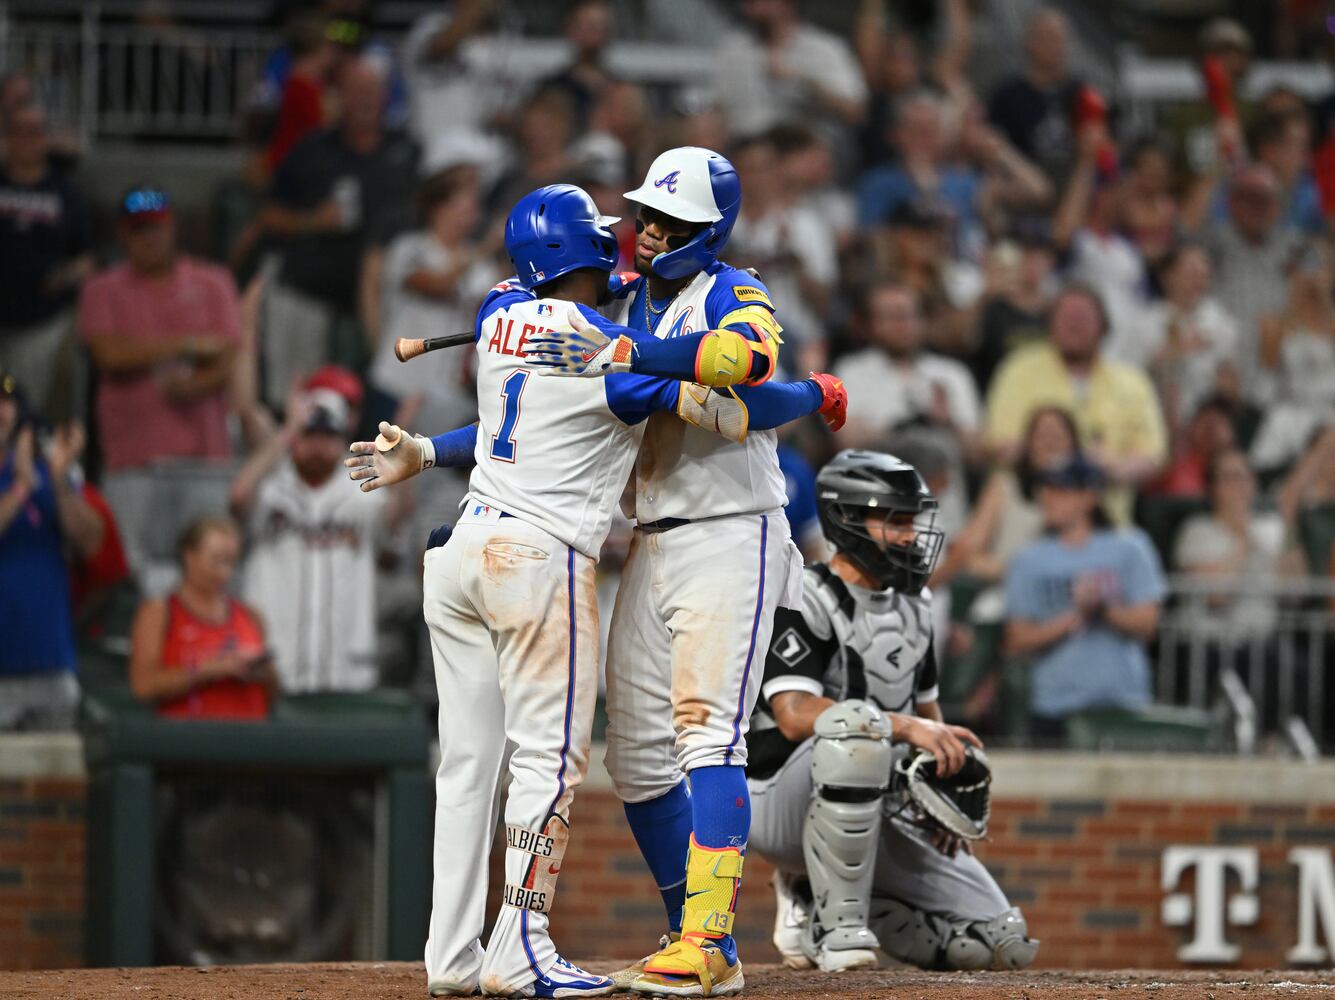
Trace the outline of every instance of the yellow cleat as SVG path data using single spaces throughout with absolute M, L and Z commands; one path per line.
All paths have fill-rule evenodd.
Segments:
M 632 991 L 643 995 L 673 997 L 705 997 L 737 995 L 744 988 L 744 977 L 735 942 L 730 936 L 719 938 L 686 938 L 672 943 L 647 961 L 643 973 L 629 985 Z
M 643 973 L 646 966 L 656 955 L 673 943 L 681 940 L 681 933 L 673 931 L 661 936 L 659 942 L 659 951 L 645 957 L 622 969 L 608 974 L 614 982 L 618 991 L 623 991 L 631 989 L 634 982 Z

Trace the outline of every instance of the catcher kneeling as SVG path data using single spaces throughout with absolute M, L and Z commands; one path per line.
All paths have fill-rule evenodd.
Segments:
M 928 592 L 923 589 L 939 555 L 943 534 L 935 525 L 937 502 L 914 467 L 886 454 L 849 450 L 838 454 L 816 477 L 819 512 L 824 533 L 837 552 L 828 564 L 814 564 L 805 571 L 801 609 L 778 609 L 759 701 L 751 720 L 749 776 L 753 815 L 749 847 L 774 863 L 777 910 L 774 940 L 787 965 L 832 971 L 876 966 L 876 946 L 895 958 L 928 969 L 1014 969 L 1028 966 L 1038 950 L 1025 922 L 969 847 L 987 831 L 990 770 L 972 731 L 941 722 Z

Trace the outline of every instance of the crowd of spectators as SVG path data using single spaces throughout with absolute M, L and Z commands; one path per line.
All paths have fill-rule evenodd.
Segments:
M 795 0 L 740 0 L 712 55 L 713 79 L 644 85 L 614 70 L 615 16 L 608 0 L 562 4 L 568 63 L 526 86 L 490 74 L 506 0 L 452 0 L 394 40 L 371 32 L 367 4 L 311 1 L 289 16 L 244 124 L 245 170 L 217 189 L 207 261 L 178 250 L 171 178 L 153 170 L 115 205 L 117 253 L 97 244 L 76 170 L 50 150 L 43 109 L 19 87 L 0 115 L 0 592 L 4 615 L 25 617 L 28 641 L 0 652 L 0 683 L 49 688 L 51 705 L 68 706 L 76 657 L 70 600 L 42 598 L 39 629 L 22 602 L 57 591 L 114 534 L 146 599 L 134 623 L 133 690 L 174 713 L 259 712 L 271 691 L 360 690 L 412 675 L 425 653 L 407 621 L 428 530 L 448 518 L 467 480 L 433 472 L 395 498 L 360 494 L 336 470 L 347 439 L 382 418 L 434 432 L 476 416 L 466 351 L 404 367 L 392 359 L 393 340 L 468 329 L 480 293 L 507 273 L 499 230 L 509 205 L 534 185 L 579 182 L 614 216 L 627 261 L 635 226 L 622 195 L 663 147 L 691 143 L 720 149 L 737 165 L 745 198 L 726 258 L 763 274 L 786 330 L 782 364 L 792 373 L 828 366 L 849 386 L 850 421 L 837 440 L 812 425 L 784 433 L 795 535 L 814 556 L 811 474 L 838 446 L 903 449 L 940 491 L 950 544 L 933 582 L 939 594 L 965 579 L 992 588 L 1008 653 L 1032 661 L 1028 709 L 1036 735 L 1059 735 L 1068 712 L 1151 701 L 1149 659 L 1172 571 L 1212 580 L 1264 582 L 1286 573 L 1329 575 L 1335 551 L 1302 551 L 1300 527 L 1335 495 L 1335 257 L 1327 219 L 1335 208 L 1333 98 L 1314 108 L 1283 87 L 1244 103 L 1253 40 L 1233 21 L 1204 25 L 1198 51 L 1213 99 L 1150 135 L 1135 134 L 1078 69 L 1071 26 L 1057 9 L 1035 8 L 1010 73 L 983 90 L 970 78 L 977 4 L 938 0 L 927 31 L 882 0 L 861 0 L 845 35 L 808 23 Z M 1226 594 L 1196 599 L 1186 609 L 1211 642 L 1276 625 L 1274 596 Z M 943 623 L 942 650 L 968 646 L 969 610 L 962 605 Z M 81 491 L 82 422 L 90 424 L 90 469 L 107 502 Z M 1164 535 L 1162 504 L 1186 505 Z M 205 638 L 184 650 L 185 622 Z

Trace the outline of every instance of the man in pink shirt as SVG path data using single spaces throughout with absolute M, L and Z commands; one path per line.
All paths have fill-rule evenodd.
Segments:
M 98 437 L 105 466 L 104 491 L 121 525 L 128 555 L 136 572 L 142 574 L 156 561 L 170 559 L 175 524 L 201 512 L 225 509 L 232 451 L 227 424 L 228 396 L 240 335 L 239 302 L 232 278 L 222 267 L 176 254 L 174 218 L 165 192 L 144 185 L 127 192 L 120 204 L 119 233 L 127 260 L 101 272 L 85 284 L 79 303 L 79 330 L 98 374 L 97 405 Z

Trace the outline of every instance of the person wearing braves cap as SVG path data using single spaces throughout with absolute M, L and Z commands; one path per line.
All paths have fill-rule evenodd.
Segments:
M 620 986 L 655 995 L 700 996 L 736 994 L 744 983 L 732 929 L 751 819 L 745 769 L 747 731 L 776 608 L 798 599 L 802 563 L 782 510 L 787 499 L 773 431 L 754 431 L 737 443 L 656 415 L 649 418 L 632 477 L 636 526 L 612 617 L 607 661 L 608 769 L 638 844 L 664 899 L 669 926 L 658 953 L 614 975 Z M 767 380 L 776 368 L 782 332 L 768 291 L 757 275 L 719 260 L 740 212 L 742 193 L 736 170 L 726 158 L 706 148 L 680 147 L 660 154 L 640 186 L 624 196 L 638 207 L 634 272 L 613 276 L 607 316 L 627 333 L 613 339 L 573 316 L 573 332 L 550 331 L 528 341 L 526 350 L 551 364 L 550 374 L 598 375 L 627 370 L 660 375 L 677 346 L 696 356 L 696 382 L 719 388 Z M 820 411 L 840 410 L 831 427 L 842 426 L 845 398 L 839 380 L 814 374 L 827 401 Z
M 360 380 L 350 370 L 327 364 L 307 377 L 291 396 L 283 429 L 257 450 L 233 480 L 230 499 L 232 511 L 246 527 L 251 546 L 244 570 L 243 598 L 266 619 L 285 623 L 269 636 L 279 681 L 284 691 L 367 690 L 377 685 L 375 614 L 375 541 L 382 525 L 404 514 L 402 503 L 387 503 L 383 494 L 368 502 L 340 476 L 336 476 L 348 437 L 355 426 L 363 392 Z

